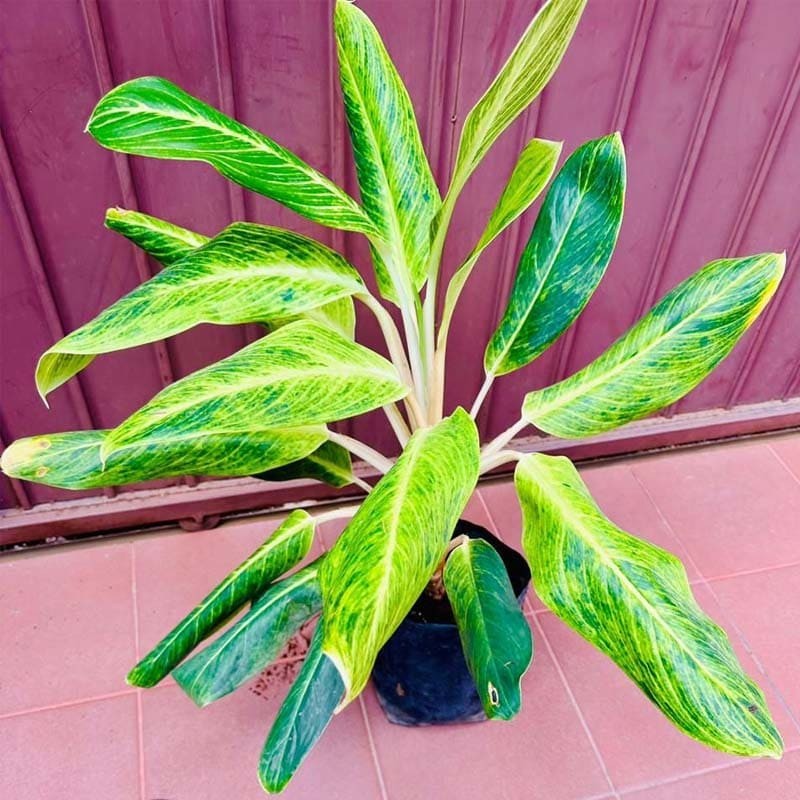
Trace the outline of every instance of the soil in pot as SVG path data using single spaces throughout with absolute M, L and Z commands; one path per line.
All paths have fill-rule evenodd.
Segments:
M 379 701 L 388 719 L 394 723 L 413 726 L 479 721 L 486 719 L 472 678 L 466 664 L 452 610 L 446 596 L 438 600 L 424 592 L 404 620 L 380 652 L 373 670 L 372 677 Z M 459 520 L 452 538 L 463 535 L 484 540 L 494 547 L 504 562 L 515 594 L 521 605 L 532 575 L 526 561 L 520 553 L 506 545 L 484 528 L 465 520 Z

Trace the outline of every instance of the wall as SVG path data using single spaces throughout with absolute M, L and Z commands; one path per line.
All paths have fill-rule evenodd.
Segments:
M 53 342 L 151 275 L 158 267 L 101 225 L 106 206 L 134 207 L 212 235 L 234 217 L 287 226 L 340 248 L 369 276 L 364 242 L 316 227 L 263 198 L 243 192 L 203 165 L 129 158 L 102 150 L 81 130 L 96 100 L 113 85 L 141 74 L 160 74 L 263 131 L 356 194 L 336 80 L 328 1 L 66 0 L 0 0 L 0 149 L 2 266 L 0 293 L 1 441 L 36 433 L 114 425 L 169 382 L 241 347 L 255 334 L 246 328 L 199 328 L 163 343 L 98 358 L 78 379 L 54 393 L 50 411 L 37 399 L 32 376 L 38 356 Z M 797 315 L 800 287 L 795 268 L 800 248 L 800 115 L 797 110 L 800 64 L 796 0 L 591 0 L 572 46 L 553 82 L 488 156 L 463 194 L 447 249 L 447 273 L 471 247 L 523 144 L 533 136 L 565 140 L 565 154 L 587 139 L 620 129 L 626 144 L 629 174 L 626 216 L 610 270 L 580 321 L 534 365 L 497 381 L 478 421 L 489 436 L 516 420 L 523 393 L 565 376 L 593 359 L 667 290 L 713 257 L 787 248 L 790 262 L 783 288 L 761 321 L 714 375 L 647 429 L 660 431 L 662 443 L 703 436 L 705 422 L 680 435 L 675 420 L 709 419 L 708 409 L 730 409 L 726 431 L 742 431 L 755 416 L 771 428 L 790 423 L 800 389 Z M 538 4 L 530 0 L 364 0 L 360 4 L 374 18 L 408 86 L 437 179 L 446 182 L 461 121 L 504 60 Z M 488 250 L 475 272 L 455 321 L 446 401 L 469 404 L 482 381 L 481 353 L 505 302 L 517 259 L 535 216 L 535 208 Z M 65 492 L 1 480 L 0 491 L 6 509 L 76 497 Z M 375 415 L 346 425 L 344 429 L 389 450 L 391 437 Z M 377 345 L 376 328 L 367 316 L 360 320 L 359 339 Z

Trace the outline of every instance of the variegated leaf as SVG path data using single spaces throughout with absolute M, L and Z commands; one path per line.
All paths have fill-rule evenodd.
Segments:
M 264 429 L 317 425 L 358 415 L 402 398 L 409 390 L 400 380 L 393 365 L 374 352 L 313 321 L 299 321 L 279 329 L 227 358 L 171 384 L 107 435 L 101 453 L 104 458 L 118 449 L 137 444 L 156 446 L 176 441 L 194 440 L 201 449 L 207 436 Z
M 129 348 L 169 337 L 201 323 L 233 324 L 281 319 L 306 312 L 329 302 L 364 291 L 364 286 L 357 272 L 338 254 L 312 239 L 284 230 L 246 223 L 235 223 L 202 246 L 126 295 L 95 318 L 54 345 L 40 358 L 36 375 L 37 385 L 43 397 L 81 370 L 98 354 Z
M 270 793 L 278 793 L 283 790 L 327 727 L 344 692 L 344 685 L 333 662 L 322 653 L 324 617 L 319 619 L 305 661 L 281 706 L 262 751 L 259 766 L 259 779 L 264 790 Z
M 314 534 L 314 520 L 307 512 L 298 509 L 292 512 L 267 540 L 209 594 L 132 669 L 126 679 L 129 684 L 141 687 L 152 687 L 169 674 L 195 647 L 248 602 L 262 594 L 271 583 L 302 560 L 310 550 Z
M 410 98 L 373 24 L 361 10 L 348 0 L 336 0 L 334 18 L 341 84 L 364 209 L 372 220 L 383 243 L 374 254 L 379 287 L 382 295 L 399 304 L 402 295 L 410 296 L 425 282 L 430 224 L 442 203 L 424 151 Z
M 106 227 L 124 236 L 166 267 L 180 260 L 193 251 L 208 243 L 209 237 L 183 228 L 155 217 L 139 212 L 116 208 L 111 208 L 106 211 L 105 223 Z
M 523 544 L 532 568 L 535 591 L 554 613 L 617 663 L 656 705 L 684 733 L 718 750 L 745 756 L 780 756 L 782 744 L 760 689 L 745 675 L 723 631 L 701 611 L 691 593 L 683 566 L 672 555 L 619 529 L 601 513 L 572 464 L 565 458 L 532 453 L 519 462 L 514 479 L 524 515 Z
M 117 208 L 107 209 L 105 223 L 107 227 L 123 235 L 165 266 L 170 266 L 211 240 L 207 237 L 165 221 L 142 213 Z M 287 318 L 274 317 L 269 320 L 269 328 L 274 329 L 299 318 L 315 319 L 352 339 L 355 332 L 355 311 L 352 297 L 345 296 L 296 316 Z
M 76 431 L 35 436 L 14 441 L 2 454 L 0 469 L 11 477 L 66 489 L 89 489 L 185 475 L 201 475 L 221 477 L 247 476 L 297 461 L 313 452 L 327 440 L 328 432 L 324 425 L 284 430 L 256 429 L 234 433 L 208 434 L 201 441 L 177 438 L 171 441 L 160 441 L 158 445 L 136 444 L 119 448 L 101 460 L 101 448 L 110 431 Z
M 486 349 L 484 363 L 486 373 L 501 375 L 525 366 L 550 346 L 580 314 L 603 276 L 614 249 L 622 218 L 625 190 L 625 156 L 620 136 L 615 134 L 583 144 L 568 159 L 549 189 L 528 242 L 520 260 L 507 308 Z
M 546 185 L 552 175 L 562 148 L 562 143 L 539 139 L 532 139 L 523 149 L 503 191 L 477 244 L 464 262 L 455 273 L 448 286 L 445 303 L 445 318 L 450 319 L 462 289 L 479 257 L 494 239 L 513 222 L 530 206 Z
M 345 704 L 358 695 L 366 683 L 379 650 L 410 609 L 443 557 L 454 527 L 476 484 L 479 458 L 478 437 L 474 423 L 462 408 L 433 427 L 419 429 L 411 438 L 395 464 L 370 493 L 328 555 L 320 574 L 326 623 L 323 651 L 336 665 L 346 686 Z
M 328 441 L 321 445 L 317 450 L 305 457 L 289 464 L 256 474 L 252 477 L 267 481 L 284 481 L 298 479 L 314 479 L 336 487 L 340 487 L 353 483 L 352 463 L 350 453 L 340 445 L 332 441 Z
M 481 539 L 467 539 L 452 550 L 446 562 L 443 575 L 444 583 L 457 625 L 466 660 L 487 717 L 508 720 L 516 716 L 521 707 L 520 680 L 530 665 L 533 655 L 533 642 L 530 628 L 515 596 L 503 561 L 491 545 Z
M 311 220 L 330 227 L 373 234 L 374 227 L 362 210 L 346 193 L 295 155 L 264 135 L 232 119 L 163 78 L 141 77 L 122 84 L 105 95 L 94 109 L 87 125 L 87 131 L 104 147 L 124 153 L 160 158 L 206 162 L 231 181 L 273 199 Z
M 172 674 L 177 683 L 198 706 L 202 707 L 230 693 L 265 667 L 279 655 L 289 640 L 305 622 L 319 612 L 321 605 L 318 572 L 322 557 L 296 573 L 271 585 L 253 604 L 252 608 L 212 643 L 174 670 Z
M 527 395 L 522 406 L 524 418 L 546 432 L 566 438 L 574 438 L 601 433 L 647 415 L 675 401 L 689 392 L 725 357 L 756 318 L 777 288 L 785 267 L 785 254 L 763 254 L 744 258 L 719 260 L 710 263 L 672 290 L 639 322 L 599 357 L 577 373 L 554 385 Z
M 466 117 L 459 145 L 452 185 L 456 191 L 460 190 L 483 157 L 497 138 L 539 94 L 556 70 L 570 42 L 587 0 L 549 0 L 536 15 L 491 85 Z

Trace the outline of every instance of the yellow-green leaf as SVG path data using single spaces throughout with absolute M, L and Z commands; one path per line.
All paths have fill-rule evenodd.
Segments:
M 124 236 L 165 266 L 169 266 L 178 261 L 194 250 L 208 243 L 210 238 L 152 216 L 139 212 L 116 208 L 111 208 L 106 211 L 105 224 L 108 228 Z
M 524 212 L 542 191 L 553 174 L 563 143 L 533 138 L 523 149 L 503 191 L 477 244 L 453 276 L 448 286 L 445 303 L 445 319 L 450 319 L 462 289 L 479 257 L 492 241 Z
M 123 235 L 165 266 L 170 266 L 210 241 L 208 237 L 146 214 L 117 208 L 107 209 L 105 223 L 107 227 Z M 312 309 L 296 316 L 287 318 L 274 317 L 269 320 L 268 325 L 272 330 L 299 318 L 315 319 L 352 339 L 355 332 L 355 311 L 352 297 L 346 296 Z
M 321 618 L 314 632 L 310 646 L 302 667 L 279 710 L 263 749 L 259 765 L 259 779 L 264 790 L 270 793 L 278 793 L 282 791 L 327 727 L 344 692 L 344 686 L 335 665 L 322 653 L 324 619 Z
M 405 301 L 424 284 L 429 246 L 430 224 L 442 203 L 424 151 L 410 98 L 373 24 L 361 10 L 346 0 L 336 0 L 334 17 L 339 63 L 340 79 L 364 209 L 374 224 L 383 245 L 374 249 L 376 270 L 381 294 L 394 302 Z
M 487 374 L 503 375 L 528 364 L 550 346 L 580 314 L 603 276 L 614 249 L 622 218 L 625 192 L 625 157 L 620 135 L 616 134 L 585 143 L 570 156 L 549 189 L 519 264 L 506 310 L 486 349 L 484 363 Z
M 381 356 L 317 323 L 306 319 L 285 326 L 232 355 L 167 387 L 107 435 L 102 454 L 108 456 L 117 449 L 137 444 L 155 446 L 181 440 L 194 440 L 201 449 L 207 436 L 265 429 L 318 425 L 361 414 L 402 398 L 409 390 L 399 379 L 393 365 Z
M 175 669 L 172 674 L 177 683 L 198 706 L 202 707 L 230 693 L 277 658 L 296 631 L 321 609 L 321 601 L 318 574 L 320 562 L 324 556 L 297 572 L 269 586 L 253 604 L 252 608 L 212 643 Z
M 571 462 L 567 458 L 533 454 L 524 457 L 517 466 L 515 481 L 524 517 L 523 544 L 531 565 L 535 590 L 548 608 L 614 661 L 682 732 L 716 749 L 740 755 L 779 757 L 783 746 L 760 689 L 744 673 L 724 632 L 703 613 L 692 596 L 683 565 L 672 555 L 619 529 L 601 513 Z
M 444 583 L 457 625 L 465 657 L 487 717 L 508 720 L 514 717 L 521 708 L 520 682 L 533 657 L 533 642 L 531 632 L 513 590 L 503 561 L 491 545 L 481 539 L 467 539 L 452 550 L 446 562 L 443 575 Z
M 37 385 L 43 397 L 81 370 L 98 354 L 124 349 L 166 338 L 202 323 L 233 324 L 281 319 L 310 311 L 332 301 L 359 293 L 365 289 L 358 273 L 338 254 L 314 240 L 289 231 L 246 223 L 236 223 L 115 303 L 91 321 L 59 341 L 42 356 L 37 367 Z
M 12 443 L 2 454 L 0 469 L 11 477 L 66 489 L 89 489 L 185 475 L 201 475 L 221 477 L 247 476 L 297 461 L 313 452 L 327 440 L 328 432 L 324 425 L 283 430 L 257 429 L 238 432 L 209 434 L 201 440 L 176 438 L 170 441 L 160 441 L 157 447 L 147 444 L 135 444 L 118 448 L 101 460 L 101 450 L 109 430 L 63 432 L 20 439 Z
M 566 438 L 582 437 L 603 432 L 644 416 L 675 401 L 689 392 L 725 357 L 756 318 L 777 288 L 785 267 L 785 254 L 764 254 L 743 258 L 718 260 L 710 263 L 668 293 L 646 316 L 587 367 L 557 384 L 528 394 L 523 405 L 524 418 L 546 432 Z
M 210 593 L 131 670 L 126 679 L 129 684 L 141 687 L 152 687 L 162 680 L 204 639 L 217 629 L 220 625 L 249 601 L 261 595 L 274 580 L 300 562 L 310 550 L 314 534 L 314 520 L 307 512 L 298 509 L 292 512 L 268 539 Z
M 461 136 L 452 185 L 456 191 L 461 188 L 496 139 L 541 92 L 557 68 L 568 46 L 587 0 L 549 0 L 535 16 L 493 82 L 467 116 Z
M 418 430 L 411 438 L 395 464 L 370 493 L 328 555 L 320 573 L 325 623 L 323 651 L 335 664 L 346 687 L 345 704 L 357 696 L 366 683 L 379 650 L 409 611 L 444 555 L 454 527 L 476 484 L 479 459 L 478 436 L 474 423 L 462 408 L 435 426 Z
M 122 84 L 105 95 L 94 109 L 86 128 L 98 143 L 110 149 L 130 154 L 170 159 L 206 162 L 230 180 L 279 202 L 307 218 L 326 226 L 371 234 L 375 228 L 359 206 L 342 190 L 295 155 L 264 135 L 232 119 L 163 78 L 141 77 Z

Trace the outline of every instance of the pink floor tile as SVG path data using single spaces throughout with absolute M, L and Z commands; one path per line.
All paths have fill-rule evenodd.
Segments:
M 673 776 L 742 761 L 736 757 L 718 752 L 694 741 L 677 730 L 613 662 L 552 615 L 544 614 L 537 617 L 572 690 L 606 764 L 613 783 L 619 789 L 659 782 Z M 732 636 L 734 647 L 745 669 L 765 690 L 768 704 L 787 745 L 791 746 L 800 742 L 797 731 L 781 703 L 739 641 Z M 695 587 L 695 595 L 706 612 L 725 627 L 724 614 L 705 587 Z
M 135 694 L 28 714 L 0 720 L 0 740 L 3 746 L 0 761 L 0 797 L 10 800 L 137 800 L 140 796 L 137 720 Z
M 282 687 L 280 694 L 265 699 L 244 688 L 203 709 L 198 709 L 175 685 L 146 691 L 143 696 L 143 717 L 146 797 L 174 800 L 220 800 L 224 798 L 263 800 L 265 795 L 259 784 L 257 770 L 261 750 L 286 688 Z M 360 704 L 356 701 L 332 720 L 331 724 L 281 797 L 292 800 L 381 800 L 380 788 Z
M 765 443 L 705 448 L 632 461 L 632 469 L 642 482 L 703 575 L 713 577 L 800 561 L 800 538 L 797 534 L 797 521 L 800 517 L 800 493 L 797 482 Z
M 781 761 L 766 759 L 743 763 L 729 768 L 709 772 L 648 789 L 624 795 L 625 800 L 736 800 L 793 800 L 797 798 L 800 785 L 800 750 L 785 755 Z
M 800 435 L 794 434 L 772 438 L 766 443 L 772 451 L 776 453 L 779 458 L 800 482 Z
M 45 553 L 3 558 L 0 562 L 0 607 L 4 618 L 0 629 L 0 714 L 112 693 L 127 688 L 123 680 L 126 668 L 134 657 L 134 622 L 131 583 L 131 547 L 127 544 L 62 548 Z
M 796 566 L 716 581 L 710 585 L 721 605 L 741 632 L 744 640 L 788 704 L 795 721 L 800 721 L 800 680 L 798 670 L 800 659 L 800 566 Z
M 393 800 L 485 800 L 489 798 L 571 800 L 606 794 L 610 788 L 551 659 L 541 642 L 537 642 L 533 666 L 523 679 L 523 710 L 512 722 L 499 721 L 440 727 L 410 728 L 391 724 L 386 720 L 370 687 L 365 695 L 370 722 L 389 797 Z

